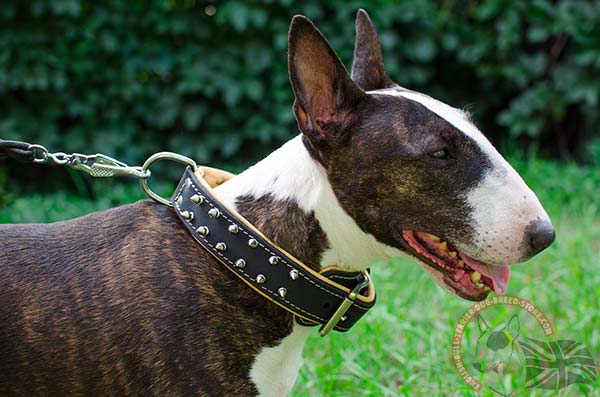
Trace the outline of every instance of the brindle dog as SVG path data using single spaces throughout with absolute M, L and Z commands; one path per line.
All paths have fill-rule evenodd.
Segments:
M 472 300 L 482 299 L 493 289 L 499 294 L 507 287 L 508 265 L 526 260 L 548 246 L 554 238 L 552 224 L 536 197 L 462 111 L 397 85 L 386 74 L 375 29 L 364 10 L 357 16 L 357 36 L 352 79 L 330 46 L 308 19 L 298 16 L 293 19 L 289 34 L 289 73 L 296 100 L 294 110 L 301 134 L 264 160 L 215 189 L 217 194 L 279 245 L 314 269 L 334 264 L 350 269 L 364 269 L 377 259 L 408 254 L 450 292 Z M 0 395 L 134 395 L 279 396 L 289 393 L 300 367 L 302 345 L 313 328 L 295 325 L 291 315 L 253 292 L 194 242 L 171 209 L 147 200 L 73 220 L 43 225 L 8 225 L 0 226 Z

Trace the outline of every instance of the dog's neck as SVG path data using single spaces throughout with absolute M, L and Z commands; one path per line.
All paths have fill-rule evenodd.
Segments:
M 393 254 L 389 248 L 377 242 L 372 235 L 364 233 L 340 205 L 329 182 L 325 168 L 311 157 L 302 141 L 301 136 L 297 136 L 260 162 L 215 189 L 219 198 L 234 208 L 277 244 L 307 265 L 316 270 L 329 265 L 337 265 L 349 270 L 362 270 L 378 259 Z M 250 370 L 250 376 L 262 396 L 287 395 L 294 383 L 302 362 L 301 354 L 305 340 L 314 329 L 296 324 L 292 333 L 272 347 L 264 347 L 256 357 Z
M 341 207 L 328 180 L 325 168 L 310 156 L 302 141 L 301 136 L 297 136 L 263 160 L 217 188 L 216 192 L 221 199 L 237 210 L 260 230 L 282 247 L 313 268 L 335 265 L 351 270 L 361 270 L 369 266 L 373 261 L 398 254 L 394 249 L 376 241 L 373 236 L 362 231 L 352 218 Z

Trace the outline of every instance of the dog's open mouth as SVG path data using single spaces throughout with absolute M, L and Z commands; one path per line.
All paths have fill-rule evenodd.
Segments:
M 483 300 L 492 290 L 497 294 L 502 294 L 506 289 L 509 280 L 510 270 L 508 266 L 492 266 L 478 261 L 457 250 L 450 244 L 439 237 L 429 233 L 403 230 L 402 236 L 411 252 L 419 259 L 441 274 L 443 282 L 460 296 L 470 300 Z

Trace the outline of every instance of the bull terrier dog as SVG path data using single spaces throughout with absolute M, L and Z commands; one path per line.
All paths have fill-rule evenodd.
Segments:
M 551 244 L 555 236 L 551 221 L 533 192 L 463 112 L 430 97 L 398 86 L 385 72 L 378 36 L 367 14 L 361 10 L 356 17 L 357 36 L 351 76 L 321 33 L 305 16 L 294 16 L 289 32 L 289 75 L 295 98 L 293 108 L 300 134 L 255 165 L 214 189 L 220 200 L 243 216 L 267 237 L 316 272 L 328 264 L 347 271 L 362 271 L 378 259 L 409 255 L 445 289 L 467 300 L 482 300 L 492 291 L 503 293 L 509 278 L 509 265 L 527 260 Z M 291 390 L 301 365 L 303 344 L 314 328 L 298 324 L 292 314 L 245 285 L 192 238 L 173 209 L 148 200 L 54 224 L 6 225 L 0 226 L 0 395 L 67 395 L 72 394 L 135 395 L 284 396 Z

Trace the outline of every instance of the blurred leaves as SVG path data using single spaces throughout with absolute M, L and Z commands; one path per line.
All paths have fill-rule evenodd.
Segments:
M 135 164 L 157 150 L 173 150 L 205 163 L 238 169 L 259 158 L 297 133 L 291 110 L 292 95 L 287 76 L 287 31 L 291 17 L 297 13 L 306 14 L 319 26 L 348 66 L 351 61 L 354 38 L 354 19 L 357 8 L 366 7 L 379 30 L 389 73 L 399 84 L 431 94 L 458 107 L 469 106 L 484 131 L 493 138 L 539 143 L 541 149 L 568 156 L 580 154 L 584 141 L 598 133 L 600 82 L 600 1 L 559 0 L 551 1 L 488 0 L 475 2 L 408 0 L 370 2 L 309 0 L 297 5 L 288 0 L 242 1 L 150 0 L 91 2 L 68 0 L 19 2 L 15 0 L 4 2 L 0 10 L 0 137 L 42 143 L 57 151 L 104 152 Z

